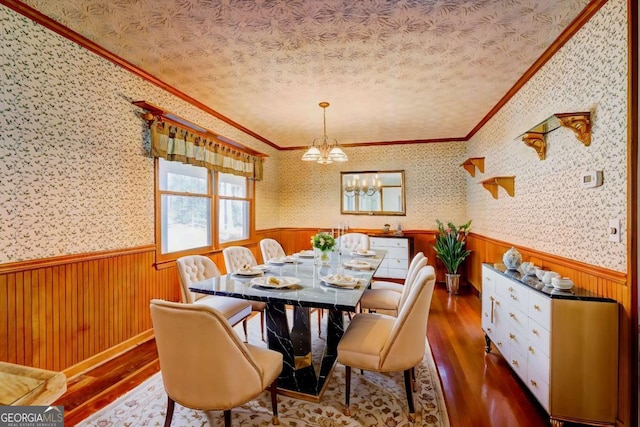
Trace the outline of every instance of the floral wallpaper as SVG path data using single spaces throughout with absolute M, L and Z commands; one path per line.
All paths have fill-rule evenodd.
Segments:
M 468 143 L 468 157 L 485 156 L 485 173 L 467 177 L 467 212 L 473 218 L 474 232 L 511 243 L 622 272 L 626 271 L 627 125 L 627 16 L 625 0 L 610 0 L 598 12 Z M 560 128 L 547 135 L 547 160 L 540 161 L 533 149 L 527 146 L 517 137 L 553 113 L 592 111 L 592 143 L 587 148 L 576 139 L 572 130 Z M 515 175 L 515 197 L 509 197 L 502 189 L 497 200 L 476 183 L 489 177 Z M 581 176 L 585 171 L 603 170 L 604 184 L 596 188 L 581 188 Z M 622 223 L 622 243 L 608 241 L 608 219 L 620 219 Z
M 154 244 L 154 161 L 148 157 L 148 132 L 131 101 L 143 99 L 268 155 L 265 165 L 265 180 L 256 184 L 257 228 L 292 227 L 328 228 L 341 222 L 355 228 L 381 228 L 384 223 L 409 229 L 434 229 L 436 219 L 460 222 L 473 219 L 473 232 L 617 271 L 626 271 L 626 232 L 621 243 L 608 242 L 607 219 L 620 218 L 626 229 L 626 102 L 627 62 L 626 13 L 624 0 L 611 0 L 468 142 L 356 147 L 345 147 L 350 162 L 325 166 L 300 162 L 302 150 L 278 151 L 16 13 L 0 5 L 0 26 L 3 30 L 3 41 L 0 45 L 0 219 L 0 263 Z M 403 169 L 406 174 L 407 216 L 392 217 L 340 215 L 340 171 Z M 561 128 L 549 134 L 547 160 L 541 161 L 517 136 L 553 113 L 593 110 L 592 146 L 584 147 L 568 129 Z M 478 183 L 484 178 L 515 174 L 515 198 L 501 192 L 497 201 Z M 586 170 L 603 170 L 604 186 L 583 190 L 579 177 Z M 485 173 L 471 177 L 459 166 L 467 157 L 485 156 Z
M 315 163 L 303 163 L 300 159 L 304 151 L 283 151 L 280 156 L 281 164 L 291 166 L 281 168 L 280 179 L 281 225 L 288 226 L 330 228 L 341 223 L 352 228 L 380 229 L 387 222 L 395 229 L 399 223 L 403 229 L 432 229 L 436 227 L 435 219 L 465 221 L 466 201 L 465 170 L 459 166 L 466 159 L 466 142 L 446 143 L 413 144 L 386 146 L 350 147 L 343 149 L 349 158 L 348 162 L 323 166 Z M 340 171 L 405 170 L 406 216 L 340 215 Z
M 269 215 L 258 214 L 257 228 L 268 228 L 278 226 L 277 204 L 277 151 L 168 93 L 1 5 L 0 26 L 3 38 L 0 47 L 0 165 L 0 263 L 139 246 L 154 243 L 154 161 L 148 155 L 149 134 L 145 123 L 136 115 L 141 111 L 130 102 L 142 99 L 163 107 L 204 127 L 270 155 L 265 164 L 266 180 L 258 184 L 257 207 Z

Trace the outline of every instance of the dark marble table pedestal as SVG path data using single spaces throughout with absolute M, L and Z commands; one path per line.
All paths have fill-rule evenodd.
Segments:
M 312 361 L 312 335 L 310 317 L 310 307 L 294 306 L 293 311 L 293 324 L 290 329 L 285 305 L 280 303 L 267 303 L 266 314 L 267 337 L 269 348 L 281 352 L 283 356 L 283 370 L 278 379 L 278 391 L 283 394 L 316 402 L 320 400 L 326 384 L 329 379 L 337 358 L 337 345 L 344 332 L 343 311 L 335 308 L 328 308 L 326 342 L 318 373 Z

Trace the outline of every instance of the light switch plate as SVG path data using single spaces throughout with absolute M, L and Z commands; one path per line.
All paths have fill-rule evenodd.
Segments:
M 619 242 L 621 241 L 621 237 L 620 220 L 618 219 L 610 219 L 609 222 L 609 241 L 615 242 Z

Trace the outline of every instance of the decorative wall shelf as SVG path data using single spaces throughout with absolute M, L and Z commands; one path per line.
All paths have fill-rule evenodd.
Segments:
M 509 195 L 509 196 L 514 197 L 515 192 L 514 188 L 514 184 L 515 176 L 497 176 L 499 177 L 494 177 L 481 181 L 481 183 L 485 189 L 487 189 L 492 195 L 494 199 L 498 199 L 498 192 L 500 187 L 504 188 Z
M 530 147 L 534 148 L 540 160 L 546 159 L 546 135 L 560 127 L 566 127 L 570 129 L 576 134 L 576 138 L 586 146 L 589 146 L 591 141 L 591 112 L 577 112 L 575 113 L 561 113 L 555 114 L 545 120 L 532 128 L 520 136 L 525 144 Z
M 473 178 L 475 175 L 475 170 L 476 168 L 481 172 L 479 173 L 484 173 L 484 157 L 474 157 L 466 159 L 461 165 Z

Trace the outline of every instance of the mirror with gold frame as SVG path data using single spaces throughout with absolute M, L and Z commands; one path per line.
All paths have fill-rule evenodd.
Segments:
M 373 171 L 341 172 L 341 213 L 357 215 L 406 215 L 405 200 L 405 182 L 404 169 L 394 171 Z

